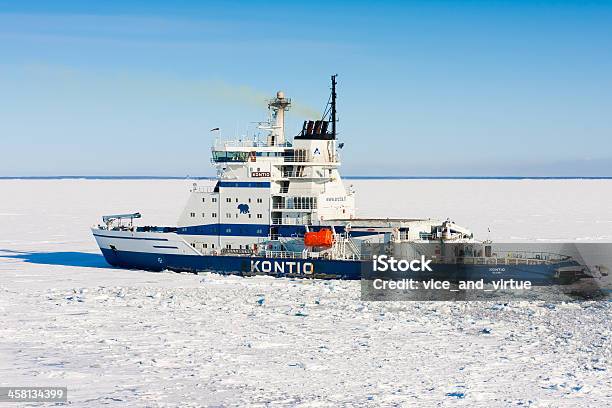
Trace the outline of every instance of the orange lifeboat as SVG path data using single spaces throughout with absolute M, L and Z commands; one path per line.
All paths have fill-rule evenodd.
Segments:
M 310 247 L 331 247 L 333 243 L 333 232 L 329 229 L 321 229 L 320 231 L 314 232 L 306 232 L 304 236 L 304 242 L 305 246 Z

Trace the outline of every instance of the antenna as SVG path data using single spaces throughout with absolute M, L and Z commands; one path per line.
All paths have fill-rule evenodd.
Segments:
M 336 124 L 337 120 L 336 115 L 336 84 L 337 84 L 336 80 L 337 74 L 335 74 L 331 76 L 332 87 L 331 102 L 331 112 L 332 132 L 332 136 L 335 140 L 337 134 L 336 131 Z
M 336 126 L 338 121 L 337 116 L 336 103 L 337 99 L 336 88 L 337 83 L 336 79 L 338 75 L 334 73 L 331 77 L 332 88 L 331 86 L 331 94 L 325 106 L 325 108 L 320 120 L 304 120 L 301 132 L 293 138 L 311 140 L 335 140 L 337 133 Z M 331 121 L 331 130 L 328 126 Z

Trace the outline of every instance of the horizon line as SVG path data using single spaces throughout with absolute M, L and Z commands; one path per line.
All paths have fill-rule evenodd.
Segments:
M 404 180 L 434 180 L 438 179 L 443 180 L 450 180 L 454 179 L 459 180 L 467 180 L 471 179 L 476 180 L 496 179 L 519 180 L 525 179 L 544 180 L 567 180 L 590 179 L 612 179 L 612 176 L 373 176 L 353 175 L 351 176 L 343 176 L 342 179 L 365 180 Z M 90 176 L 78 175 L 58 175 L 54 176 L 0 176 L 0 180 L 58 180 L 63 179 L 110 180 L 209 180 L 216 180 L 215 176 L 162 176 L 140 175 L 123 175 L 119 176 L 97 175 Z

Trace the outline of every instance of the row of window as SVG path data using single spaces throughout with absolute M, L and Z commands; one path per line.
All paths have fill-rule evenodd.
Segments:
M 261 198 L 257 198 L 256 201 L 258 203 L 263 203 L 263 199 Z M 230 197 L 226 198 L 226 202 L 230 203 L 232 202 L 232 198 L 228 198 Z M 217 202 L 217 198 L 216 197 L 212 197 L 211 200 L 213 202 Z M 206 202 L 206 198 L 204 196 L 202 199 L 202 202 Z M 253 199 L 249 198 L 248 198 L 248 203 L 251 203 Z M 235 202 L 238 203 L 240 199 L 236 198 L 235 198 Z
M 263 217 L 264 216 L 260 213 L 256 214 L 256 216 L 257 219 L 262 219 Z M 191 212 L 190 215 L 190 217 L 194 218 L 196 217 L 196 213 L 195 212 Z M 226 218 L 232 218 L 232 214 L 230 213 L 226 213 Z M 212 218 L 217 218 L 217 213 L 211 213 Z M 238 218 L 240 214 L 236 213 L 234 218 Z M 248 213 L 248 218 L 252 218 L 252 214 Z M 202 213 L 202 217 L 205 217 L 205 213 Z
M 249 249 L 249 245 L 239 245 L 239 248 L 237 249 Z M 207 249 L 208 248 L 208 244 L 206 243 L 202 243 L 201 246 L 203 249 Z M 210 246 L 211 250 L 215 248 L 215 244 L 211 242 Z M 226 244 L 226 248 L 228 249 L 232 249 L 232 245 L 230 244 Z M 196 243 L 191 243 L 191 246 L 195 248 L 196 248 Z
M 208 244 L 207 243 L 203 243 L 202 246 L 202 248 L 206 249 L 208 248 Z M 214 249 L 216 244 L 212 243 L 210 244 L 212 249 Z M 195 243 L 191 243 L 191 246 L 195 248 L 196 246 L 196 244 Z
M 211 213 L 212 218 L 217 218 L 217 213 Z M 192 218 L 196 216 L 196 213 L 195 212 L 191 212 L 190 215 Z M 205 217 L 205 213 L 202 213 L 202 217 Z M 238 215 L 239 214 L 236 214 L 236 219 Z
M 263 230 L 261 229 L 257 229 L 256 232 L 257 235 L 262 234 Z M 227 233 L 231 233 L 232 231 L 232 229 L 230 228 L 226 228 L 225 231 Z
M 261 203 L 263 202 L 262 198 L 257 198 L 257 203 Z M 232 201 L 232 199 L 228 197 L 227 199 L 226 197 L 226 202 L 231 203 Z M 248 203 L 251 203 L 252 201 L 252 199 L 250 198 L 248 198 Z M 238 203 L 239 201 L 239 199 L 237 198 L 235 198 L 235 202 Z

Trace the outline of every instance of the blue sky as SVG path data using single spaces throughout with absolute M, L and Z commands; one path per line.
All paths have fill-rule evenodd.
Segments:
M 414 2 L 239 2 L 217 3 L 189 1 L 9 2 L 0 0 L 0 139 L 2 143 L 1 176 L 64 175 L 213 175 L 209 160 L 212 127 L 220 127 L 225 137 L 252 132 L 252 122 L 265 119 L 265 98 L 281 88 L 295 103 L 287 122 L 289 134 L 298 132 L 301 122 L 322 109 L 329 93 L 329 74 L 339 73 L 339 132 L 346 145 L 343 151 L 344 175 L 452 175 L 612 176 L 612 2 L 432 1 Z

